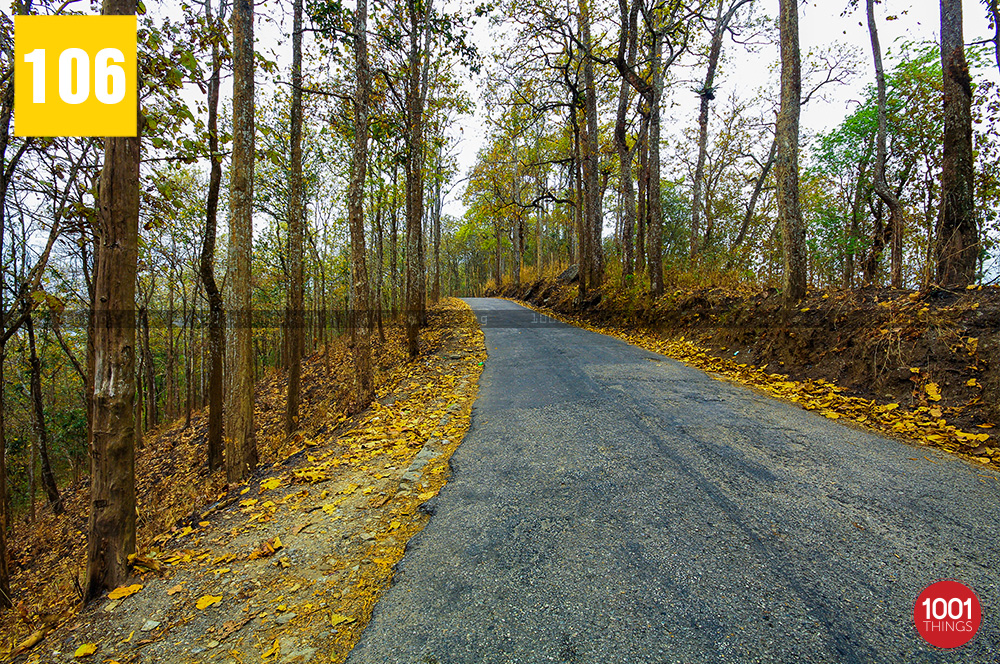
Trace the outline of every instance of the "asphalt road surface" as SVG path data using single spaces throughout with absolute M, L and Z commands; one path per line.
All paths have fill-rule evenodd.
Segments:
M 944 454 L 866 433 L 732 384 L 615 339 L 552 322 L 504 300 L 469 299 L 483 326 L 489 352 L 469 433 L 453 457 L 454 476 L 431 505 L 437 511 L 401 560 L 395 583 L 382 600 L 349 662 L 418 664 L 536 662 L 625 663 L 710 662 L 1000 662 L 1000 479 L 997 474 Z M 924 586 L 949 577 L 977 592 L 984 616 L 978 634 L 965 646 L 943 651 L 924 643 L 913 625 L 914 602 Z

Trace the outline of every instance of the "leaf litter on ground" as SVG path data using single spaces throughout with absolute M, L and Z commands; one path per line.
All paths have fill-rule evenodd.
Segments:
M 81 613 L 63 610 L 59 628 L 26 648 L 26 661 L 47 661 L 53 652 L 71 653 L 85 643 L 95 643 L 104 658 L 126 664 L 134 662 L 229 660 L 259 662 L 297 658 L 342 662 L 369 621 L 375 603 L 387 587 L 407 542 L 430 518 L 419 506 L 436 495 L 448 478 L 448 459 L 465 435 L 486 353 L 482 334 L 471 311 L 462 301 L 448 298 L 430 312 L 429 327 L 422 331 L 420 357 L 406 363 L 401 328 L 386 326 L 387 341 L 375 358 L 380 371 L 376 403 L 353 415 L 329 401 L 323 409 L 314 405 L 300 421 L 311 424 L 290 449 L 283 433 L 283 382 L 273 375 L 257 395 L 258 443 L 267 462 L 247 485 L 222 490 L 193 513 L 190 492 L 174 494 L 186 502 L 187 515 L 158 533 L 145 529 L 139 549 L 147 564 L 133 567 L 142 590 L 89 607 Z M 304 373 L 303 393 L 340 394 L 340 404 L 349 400 L 349 389 L 316 383 L 350 381 L 350 363 L 345 346 L 337 363 L 347 369 L 326 375 L 323 359 L 312 359 Z M 402 478 L 421 449 L 433 452 L 411 483 Z M 183 463 L 163 483 L 184 484 Z M 182 508 L 165 505 L 165 511 L 182 515 Z M 23 624 L 38 623 L 37 612 Z M 145 635 L 138 640 L 125 639 L 133 633 Z

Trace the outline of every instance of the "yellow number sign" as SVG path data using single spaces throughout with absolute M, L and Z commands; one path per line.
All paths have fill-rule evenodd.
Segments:
M 137 136 L 137 107 L 136 16 L 15 16 L 15 136 Z

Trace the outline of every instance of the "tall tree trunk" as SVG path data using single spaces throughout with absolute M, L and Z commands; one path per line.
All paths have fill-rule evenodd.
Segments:
M 636 270 L 640 275 L 646 273 L 646 229 L 648 225 L 648 203 L 649 199 L 648 190 L 649 179 L 648 144 L 648 115 L 643 120 L 643 127 L 637 140 L 638 153 L 637 214 L 636 241 Z
M 36 509 L 35 504 L 37 493 L 37 485 L 38 445 L 31 445 L 31 450 L 29 468 L 29 523 L 35 523 L 36 519 Z
M 999 70 L 1000 68 L 1000 2 L 997 0 L 986 0 L 989 20 L 994 32 L 991 40 L 994 45 L 995 57 L 997 64 Z
M 128 556 L 136 551 L 136 508 L 134 462 L 134 430 L 135 290 L 138 234 L 140 139 L 136 137 L 106 137 L 104 162 L 100 181 L 98 205 L 99 249 L 95 279 L 95 314 L 93 428 L 91 452 L 91 480 L 87 575 L 85 599 L 90 600 L 124 583 L 128 576 Z M 136 13 L 136 0 L 105 0 L 102 13 L 106 15 L 129 15 Z
M 390 238 L 389 265 L 391 313 L 394 320 L 398 311 L 398 303 L 400 290 L 399 279 L 398 244 L 398 212 L 399 208 L 398 193 L 398 166 L 393 159 L 392 182 L 392 198 L 390 222 Z
M 535 258 L 536 262 L 535 279 L 542 279 L 542 253 L 543 249 L 542 234 L 542 223 L 545 210 L 543 201 L 540 201 L 536 213 L 536 247 Z M 536 169 L 535 176 L 536 194 L 540 197 L 544 191 L 541 169 Z M 540 148 L 541 141 L 545 130 L 544 117 L 539 123 L 538 133 L 536 137 L 535 145 L 536 149 Z
M 650 111 L 649 146 L 649 172 L 648 193 L 649 197 L 648 252 L 648 266 L 650 271 L 652 295 L 658 298 L 664 291 L 662 260 L 662 209 L 660 165 L 660 102 L 663 89 L 662 48 L 663 36 L 658 31 L 653 38 L 651 67 L 652 71 L 652 89 L 649 101 Z
M 249 476 L 258 462 L 253 422 L 254 384 L 254 364 L 250 283 L 251 279 L 250 260 L 252 248 L 252 211 L 255 132 L 254 115 L 254 69 L 253 6 L 249 0 L 234 0 L 232 21 L 233 77 L 233 140 L 230 185 L 230 205 L 231 209 L 226 306 L 230 319 L 226 344 L 224 428 L 225 454 L 228 482 L 237 483 Z
M 423 298 L 422 228 L 424 205 L 423 197 L 424 189 L 423 167 L 424 163 L 423 114 L 426 89 L 422 82 L 422 61 L 430 56 L 421 42 L 421 35 L 430 28 L 427 24 L 431 10 L 431 1 L 423 4 L 417 0 L 407 0 L 410 32 L 410 46 L 408 66 L 406 124 L 407 133 L 406 182 L 406 277 L 405 324 L 408 354 L 412 359 L 419 353 L 418 340 L 419 328 L 423 320 Z
M 578 269 L 579 291 L 581 295 L 585 295 L 591 284 L 591 245 L 589 237 L 586 213 L 586 187 L 583 175 L 582 150 L 583 139 L 582 134 L 586 131 L 585 127 L 580 127 L 576 116 L 577 112 L 575 106 L 572 110 L 574 123 L 574 145 L 575 151 L 573 163 L 576 185 L 575 208 L 577 232 Z
M 433 238 L 434 272 L 431 291 L 432 295 L 432 302 L 437 303 L 440 298 L 440 280 L 441 274 L 440 261 L 442 195 L 442 147 L 443 143 L 439 143 L 436 162 L 437 169 L 434 185 L 434 200 L 432 230 Z
M 42 484 L 50 506 L 55 514 L 62 514 L 64 510 L 50 461 L 49 455 L 47 429 L 45 421 L 43 397 L 41 382 L 41 363 L 37 353 L 33 319 L 29 312 L 24 322 L 28 333 L 29 349 L 30 381 L 30 390 L 33 407 L 33 426 L 41 461 L 41 474 Z
M 542 222 L 544 214 L 544 204 L 539 204 L 536 214 L 535 234 L 536 244 L 536 248 L 535 257 L 536 261 L 535 272 L 535 279 L 542 279 Z
M 709 112 L 710 104 L 714 97 L 714 82 L 725 34 L 738 8 L 754 0 L 737 0 L 726 10 L 724 0 L 718 0 L 717 13 L 714 22 L 705 78 L 701 89 L 698 93 L 700 97 L 699 116 L 698 154 L 693 184 L 692 203 L 692 217 L 689 247 L 689 255 L 693 262 L 700 250 L 700 224 L 703 211 L 703 185 L 705 164 L 707 157 L 707 147 Z
M 502 287 L 503 283 L 502 258 L 501 253 L 502 241 L 501 243 L 502 234 L 498 216 L 493 214 L 493 223 L 495 239 L 495 250 L 494 254 L 495 260 L 495 277 L 498 288 Z
M 293 49 L 291 81 L 292 85 L 290 117 L 291 159 L 289 178 L 288 230 L 289 236 L 288 244 L 290 279 L 288 299 L 290 308 L 288 337 L 289 361 L 286 405 L 285 432 L 290 435 L 298 426 L 301 385 L 301 365 L 304 343 L 303 289 L 304 285 L 303 258 L 302 164 L 301 134 L 302 130 L 302 26 L 303 0 L 294 0 L 292 45 Z
M 10 576 L 7 555 L 7 546 L 6 541 L 8 529 L 11 522 L 8 510 L 7 490 L 6 453 L 6 424 L 4 415 L 5 399 L 4 367 L 6 358 L 4 345 L 0 345 L 0 609 L 13 607 L 10 584 Z M 2 311 L 2 302 L 0 302 L 0 311 Z
M 135 443 L 137 449 L 142 449 L 144 444 L 144 434 L 149 428 L 148 418 L 144 414 L 145 410 L 144 391 L 144 382 L 143 378 L 144 374 L 145 358 L 141 350 L 138 354 L 138 361 L 136 375 L 136 396 L 135 400 L 137 404 L 135 411 Z
M 176 416 L 176 356 L 174 332 L 174 318 L 175 314 L 174 303 L 174 291 L 175 275 L 168 274 L 168 310 L 164 328 L 167 335 L 166 385 L 167 400 L 165 410 L 165 418 L 168 423 Z
M 523 263 L 522 248 L 522 221 L 519 214 L 512 220 L 512 247 L 513 259 L 511 268 L 512 274 L 512 282 L 515 287 L 519 287 L 521 283 L 520 276 L 521 270 Z
M 798 0 L 779 0 L 780 49 L 781 53 L 781 104 L 776 127 L 777 154 L 775 167 L 776 175 L 778 215 L 781 229 L 784 262 L 783 283 L 784 299 L 788 307 L 805 296 L 807 259 L 805 241 L 805 231 L 799 203 L 798 147 L 801 85 L 798 15 Z
M 601 206 L 602 190 L 599 183 L 599 152 L 600 144 L 597 109 L 597 96 L 592 54 L 590 0 L 578 0 L 581 38 L 588 51 L 583 54 L 584 108 L 586 129 L 582 134 L 583 139 L 581 146 L 585 195 L 584 220 L 587 231 L 586 236 L 589 247 L 589 281 L 591 287 L 601 286 L 604 275 L 603 248 L 602 244 L 603 216 Z
M 706 74 L 702 87 L 698 92 L 700 99 L 698 122 L 699 129 L 698 138 L 698 152 L 692 190 L 692 210 L 689 245 L 689 258 L 694 261 L 699 251 L 700 225 L 702 210 L 702 186 L 707 150 L 708 125 L 710 104 L 714 97 L 714 79 L 721 50 L 725 29 L 722 21 L 725 2 L 717 0 L 717 14 L 714 21 Z
M 877 136 L 875 169 L 873 175 L 875 193 L 883 200 L 890 210 L 891 246 L 891 287 L 902 288 L 902 253 L 903 211 L 899 201 L 893 194 L 886 181 L 885 170 L 886 162 L 886 84 L 878 35 L 874 12 L 874 0 L 866 0 L 867 19 L 873 55 L 877 87 Z
M 375 257 L 375 280 L 373 300 L 380 343 L 385 343 L 383 315 L 384 303 L 383 291 L 384 273 L 384 244 L 383 211 L 384 188 L 380 175 L 374 227 L 374 233 L 376 246 Z
M 212 53 L 212 70 L 208 88 L 208 131 L 210 162 L 210 172 L 206 211 L 206 224 L 199 264 L 201 278 L 209 305 L 208 328 L 209 345 L 208 414 L 207 460 L 210 472 L 220 468 L 223 462 L 223 363 L 225 344 L 224 326 L 225 318 L 222 295 L 215 280 L 214 265 L 218 202 L 222 176 L 221 157 L 218 153 L 218 111 L 221 63 L 217 44 L 213 40 Z M 211 0 L 206 5 L 211 23 Z M 217 21 L 211 25 L 217 30 L 221 27 Z
M 864 282 L 867 286 L 877 281 L 879 265 L 885 246 L 891 245 L 893 238 L 893 226 L 889 223 L 882 224 L 885 204 L 879 197 L 874 216 L 872 247 L 864 265 Z M 910 161 L 904 165 L 894 196 L 898 199 L 906 185 L 914 162 Z
M 762 168 L 760 173 L 755 181 L 754 188 L 747 206 L 741 226 L 737 236 L 730 248 L 730 254 L 735 249 L 741 246 L 744 242 L 755 212 L 756 206 L 776 157 L 777 145 L 776 141 L 772 141 L 770 146 L 769 153 Z M 732 265 L 732 257 L 727 264 Z
M 854 287 L 856 268 L 856 259 L 861 221 L 860 217 L 861 207 L 863 201 L 864 181 L 867 171 L 871 148 L 871 143 L 869 143 L 862 155 L 858 169 L 858 178 L 855 185 L 855 189 L 851 207 L 851 219 L 847 239 L 847 249 L 845 253 L 845 266 L 844 287 L 849 289 Z
M 634 273 L 635 252 L 634 233 L 636 217 L 635 190 L 633 184 L 632 166 L 635 146 L 629 147 L 627 139 L 627 118 L 631 86 L 626 78 L 622 77 L 619 92 L 617 112 L 614 133 L 615 145 L 619 160 L 619 183 L 622 209 L 621 236 L 623 254 L 622 285 L 627 284 L 626 278 Z M 637 53 L 637 36 L 631 25 L 638 20 L 639 3 L 635 1 L 629 10 L 626 0 L 619 0 L 621 19 L 627 22 L 621 29 L 618 47 L 618 58 L 623 60 L 627 67 L 633 68 Z
M 148 313 L 148 306 L 141 306 L 138 313 L 139 325 L 142 335 L 140 352 L 142 356 L 142 370 L 145 381 L 146 429 L 157 426 L 159 422 L 158 415 L 153 358 L 150 345 Z
M 937 231 L 938 281 L 942 286 L 961 287 L 975 281 L 978 256 L 980 251 L 976 214 L 973 201 L 973 164 L 971 118 L 971 78 L 964 51 L 962 0 L 940 0 L 941 42 L 944 100 L 944 135 L 941 184 L 941 208 Z
M 354 49 L 356 73 L 356 87 L 354 97 L 354 140 L 348 196 L 348 213 L 351 243 L 352 295 L 351 307 L 355 316 L 353 357 L 355 373 L 355 397 L 360 408 L 368 407 L 374 397 L 374 387 L 371 357 L 371 324 L 369 275 L 366 263 L 364 212 L 364 188 L 367 169 L 369 126 L 370 82 L 370 70 L 367 37 L 367 0 L 358 0 L 354 20 Z
M 193 350 L 194 342 L 194 309 L 197 298 L 193 297 L 189 311 L 186 297 L 184 303 L 184 316 L 185 326 L 181 326 L 184 343 L 185 404 L 185 429 L 191 426 L 194 397 L 195 399 L 193 382 L 194 364 Z

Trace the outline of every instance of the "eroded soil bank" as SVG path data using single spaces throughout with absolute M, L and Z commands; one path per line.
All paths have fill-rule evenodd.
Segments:
M 1000 449 L 993 428 L 1000 415 L 1000 287 L 981 287 L 958 291 L 935 289 L 918 292 L 874 287 L 847 291 L 813 291 L 790 312 L 783 307 L 780 295 L 773 290 L 738 293 L 722 289 L 674 290 L 655 300 L 642 293 L 610 288 L 580 296 L 577 284 L 549 279 L 517 286 L 508 285 L 492 293 L 524 302 L 691 363 L 791 399 L 835 419 L 842 417 L 885 433 L 943 448 L 982 464 L 1000 463 Z

